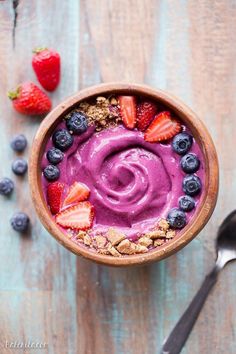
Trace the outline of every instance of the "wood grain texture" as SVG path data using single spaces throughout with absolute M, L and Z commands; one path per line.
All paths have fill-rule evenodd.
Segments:
M 11 0 L 0 1 L 0 61 L 1 153 L 0 175 L 10 175 L 10 164 L 14 156 L 8 145 L 12 134 L 24 131 L 30 142 L 39 122 L 18 116 L 12 111 L 10 103 L 6 99 L 6 91 L 22 80 L 35 78 L 30 67 L 31 50 L 34 46 L 46 44 L 57 48 L 62 55 L 63 69 L 63 80 L 57 92 L 52 95 L 55 104 L 80 88 L 104 81 L 119 80 L 142 82 L 167 90 L 183 99 L 205 121 L 215 140 L 220 159 L 221 173 L 221 187 L 218 208 L 201 235 L 176 255 L 158 264 L 132 269 L 114 269 L 96 265 L 76 257 L 58 245 L 43 229 L 33 213 L 28 191 L 27 179 L 17 180 L 17 191 L 9 200 L 1 199 L 0 237 L 2 246 L 0 250 L 1 273 L 0 286 L 0 344 L 7 340 L 36 340 L 48 343 L 48 348 L 38 353 L 101 354 L 148 354 L 159 353 L 161 344 L 197 290 L 206 272 L 211 268 L 214 258 L 214 237 L 217 227 L 226 214 L 233 209 L 236 198 L 235 178 L 236 174 L 236 164 L 233 154 L 235 142 L 235 98 L 236 93 L 235 60 L 236 7 L 234 0 L 197 1 L 159 0 L 118 0 L 99 0 L 38 1 L 22 0 L 18 1 L 14 43 L 13 36 L 15 14 Z M 210 296 L 184 349 L 183 354 L 235 353 L 236 304 L 235 264 L 231 264 L 223 272 L 216 287 Z M 22 239 L 12 231 L 8 223 L 9 216 L 18 208 L 30 213 L 32 221 L 32 236 Z M 1 348 L 2 353 L 13 353 L 8 350 Z
M 12 110 L 10 101 L 6 98 L 6 92 L 23 80 L 36 80 L 31 67 L 31 60 L 32 50 L 35 46 L 46 45 L 56 47 L 62 56 L 63 68 L 63 79 L 59 88 L 55 94 L 51 95 L 54 104 L 59 102 L 66 96 L 77 90 L 78 84 L 78 55 L 79 7 L 75 2 L 59 3 L 55 1 L 18 1 L 17 12 L 17 19 L 15 29 L 15 41 L 13 37 L 14 17 L 12 1 L 0 2 L 0 39 L 1 43 L 0 58 L 0 69 L 1 83 L 0 92 L 1 122 L 0 136 L 1 142 L 1 155 L 0 175 L 12 176 L 16 185 L 16 191 L 9 200 L 1 198 L 1 209 L 0 234 L 2 246 L 0 252 L 1 265 L 0 294 L 0 316 L 1 320 L 0 341 L 2 347 L 6 341 L 35 341 L 46 342 L 48 346 L 47 353 L 71 352 L 75 352 L 77 327 L 76 308 L 76 260 L 74 256 L 55 243 L 46 233 L 34 214 L 29 194 L 27 178 L 16 178 L 11 172 L 11 162 L 16 156 L 9 146 L 9 141 L 14 134 L 24 132 L 30 144 L 39 124 L 38 118 L 29 118 L 20 116 Z M 28 237 L 22 238 L 11 229 L 8 220 L 15 210 L 23 210 L 30 214 L 32 225 L 31 233 Z M 62 31 L 64 18 L 69 18 L 66 28 Z M 0 353 L 13 352 L 9 349 L 1 348 Z M 24 155 L 28 156 L 29 148 Z

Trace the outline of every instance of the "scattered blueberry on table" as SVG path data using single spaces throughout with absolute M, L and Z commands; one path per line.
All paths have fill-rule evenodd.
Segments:
M 27 142 L 26 137 L 22 134 L 20 134 L 16 136 L 12 139 L 11 144 L 10 144 L 12 149 L 17 152 L 23 152 L 25 149 L 27 145 Z
M 26 172 L 28 168 L 28 165 L 26 160 L 21 158 L 17 158 L 19 159 L 15 159 L 12 164 L 12 171 L 17 175 L 24 175 Z
M 11 194 L 14 189 L 14 185 L 13 181 L 9 178 L 5 178 L 7 177 L 0 179 L 0 193 L 1 195 L 5 195 L 6 196 Z
M 26 214 L 22 212 L 18 212 L 14 214 L 10 220 L 11 225 L 14 230 L 18 232 L 26 232 L 29 226 L 30 220 L 27 214 Z

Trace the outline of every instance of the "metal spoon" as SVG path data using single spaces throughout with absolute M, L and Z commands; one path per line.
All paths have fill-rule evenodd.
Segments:
M 236 259 L 236 209 L 228 215 L 219 228 L 217 236 L 216 246 L 217 252 L 217 258 L 216 263 L 211 272 L 206 277 L 202 285 L 190 304 L 182 316 L 173 329 L 169 336 L 165 341 L 160 354 L 178 354 L 183 347 L 195 323 L 200 312 L 211 289 L 216 282 L 220 271 L 228 262 Z

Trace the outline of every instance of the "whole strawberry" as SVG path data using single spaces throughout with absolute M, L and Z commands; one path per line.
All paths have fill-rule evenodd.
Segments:
M 38 80 L 45 90 L 50 91 L 54 91 L 58 85 L 60 80 L 60 55 L 55 51 L 51 49 L 43 48 L 36 48 L 33 52 L 35 53 L 32 59 L 32 66 L 37 76 Z
M 18 86 L 16 90 L 8 92 L 8 96 L 12 101 L 13 106 L 17 112 L 27 115 L 41 115 L 45 114 L 49 112 L 51 108 L 51 102 L 48 96 L 38 87 L 34 83 L 30 82 L 24 82 Z

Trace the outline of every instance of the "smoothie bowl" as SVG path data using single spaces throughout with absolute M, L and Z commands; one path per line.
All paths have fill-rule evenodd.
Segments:
M 32 198 L 40 220 L 52 236 L 64 246 L 74 253 L 103 264 L 118 266 L 141 264 L 162 259 L 178 251 L 195 237 L 208 221 L 214 209 L 218 191 L 218 163 L 214 145 L 204 125 L 190 109 L 176 98 L 160 90 L 155 90 L 143 85 L 132 85 L 120 83 L 103 84 L 83 90 L 59 105 L 43 120 L 33 142 L 30 161 L 29 176 Z

